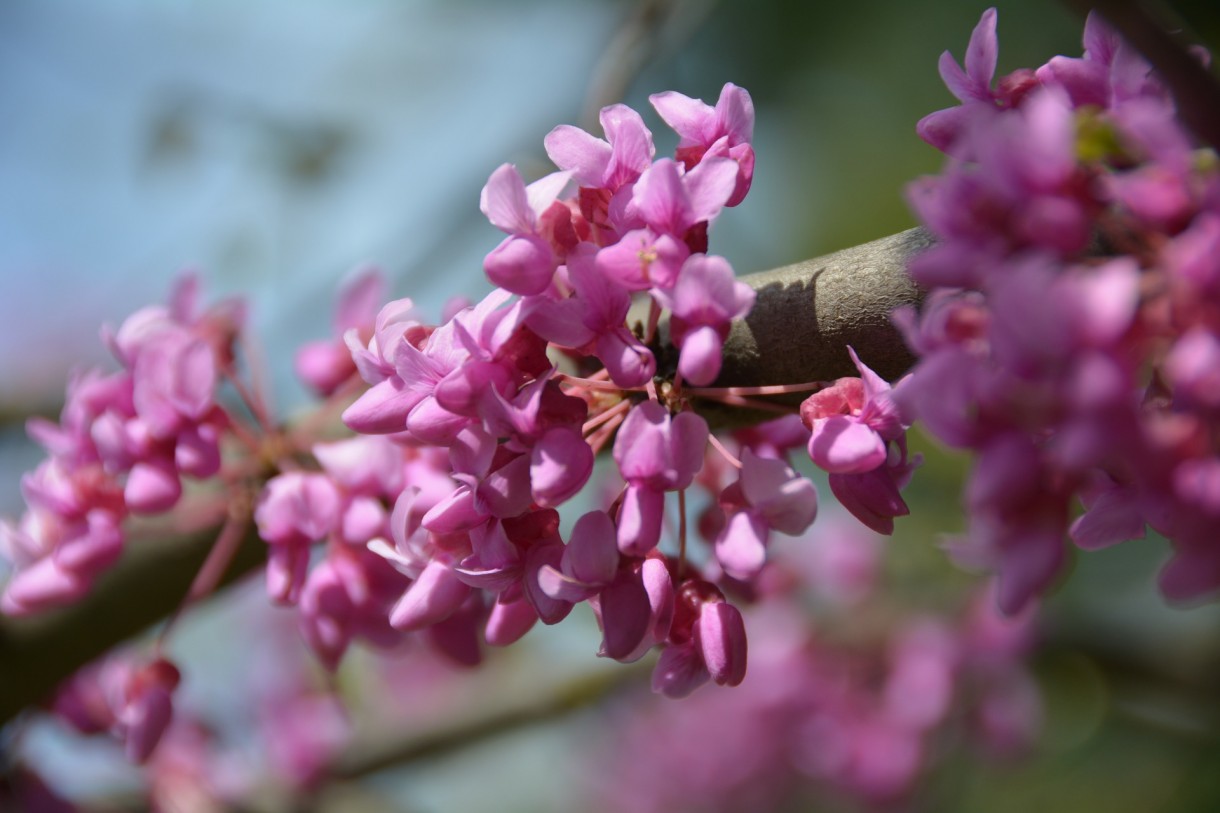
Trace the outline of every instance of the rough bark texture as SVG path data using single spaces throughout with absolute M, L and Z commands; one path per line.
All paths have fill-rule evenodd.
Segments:
M 845 348 L 849 345 L 883 378 L 899 378 L 915 361 L 889 318 L 892 311 L 899 306 L 917 304 L 922 294 L 905 271 L 910 258 L 930 245 L 934 238 L 923 228 L 917 228 L 797 264 L 745 276 L 743 280 L 757 291 L 756 305 L 748 317 L 734 324 L 724 349 L 724 364 L 718 385 L 745 386 L 800 383 L 857 374 Z
M 849 344 L 866 364 L 889 381 L 902 376 L 915 361 L 889 316 L 896 307 L 920 304 L 923 293 L 905 271 L 909 260 L 935 240 L 924 228 L 916 228 L 806 261 L 740 277 L 757 292 L 756 303 L 746 319 L 735 321 L 724 346 L 722 371 L 713 387 L 747 387 L 827 381 L 858 374 L 846 351 Z M 698 410 L 714 429 L 748 425 L 775 415 L 767 412 L 725 406 L 710 400 L 700 400 Z M 658 371 L 671 377 L 677 366 L 677 352 L 669 341 L 667 320 L 661 321 L 653 349 L 658 357 Z M 766 397 L 758 399 L 795 407 L 808 394 Z M 629 316 L 629 322 L 644 321 L 647 310 L 641 309 Z

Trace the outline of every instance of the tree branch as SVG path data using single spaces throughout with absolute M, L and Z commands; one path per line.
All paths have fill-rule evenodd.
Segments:
M 349 781 L 422 759 L 440 757 L 476 742 L 538 724 L 563 718 L 576 711 L 598 705 L 628 688 L 646 684 L 652 666 L 652 662 L 642 661 L 572 677 L 564 681 L 546 681 L 542 687 L 531 691 L 528 697 L 501 697 L 496 707 L 455 723 L 448 722 L 441 728 L 412 732 L 405 737 L 380 743 L 365 743 L 344 753 L 332 769 L 333 779 Z
M 896 307 L 920 304 L 923 293 L 905 271 L 909 261 L 935 241 L 926 228 L 913 229 L 788 266 L 740 277 L 757 292 L 756 303 L 747 318 L 734 322 L 724 345 L 722 370 L 713 387 L 747 387 L 827 381 L 858 374 L 845 348 L 851 345 L 864 363 L 889 381 L 902 376 L 915 360 L 889 316 Z M 714 427 L 743 426 L 776 416 L 772 413 L 726 406 L 711 400 L 700 400 L 698 411 Z M 668 320 L 661 320 L 653 350 L 657 356 L 659 373 L 673 377 L 679 355 L 669 340 Z M 790 405 L 799 404 L 809 393 L 755 399 Z M 646 309 L 629 315 L 629 324 L 645 320 Z
M 86 598 L 62 610 L 50 611 L 28 618 L 0 618 L 0 726 L 10 720 L 25 707 L 43 701 L 63 680 L 113 647 L 145 630 L 177 610 L 221 530 L 219 526 L 191 534 L 132 545 L 118 565 L 103 575 Z M 265 562 L 267 545 L 257 537 L 252 525 L 220 583 L 227 584 Z

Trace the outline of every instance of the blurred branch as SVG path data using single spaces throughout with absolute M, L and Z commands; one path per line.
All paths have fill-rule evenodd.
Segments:
M 1083 14 L 1093 9 L 1100 13 L 1128 42 L 1142 53 L 1171 91 L 1177 104 L 1178 114 L 1192 132 L 1215 150 L 1220 151 L 1220 82 L 1188 48 L 1174 36 L 1165 20 L 1167 12 L 1163 7 L 1137 0 L 1066 0 L 1067 4 Z
M 439 757 L 475 743 L 523 728 L 562 718 L 576 711 L 601 704 L 618 692 L 641 683 L 650 673 L 651 663 L 638 662 L 630 665 L 620 665 L 577 677 L 556 685 L 545 685 L 524 699 L 517 695 L 500 697 L 506 703 L 488 713 L 431 731 L 412 733 L 404 739 L 353 749 L 344 754 L 332 771 L 333 778 L 346 781 L 355 780 L 383 770 L 401 766 L 418 760 Z
M 594 69 L 582 121 L 586 129 L 596 130 L 599 111 L 603 107 L 625 99 L 632 79 L 667 46 L 672 50 L 693 31 L 709 12 L 715 0 L 639 0 L 607 44 Z
M 0 618 L 0 724 L 6 723 L 25 707 L 40 702 L 66 678 L 119 643 L 133 637 L 175 611 L 182 602 L 219 533 L 219 526 L 195 533 L 132 545 L 118 565 L 102 576 L 89 595 L 72 606 L 26 618 Z M 266 546 L 250 528 L 220 583 L 226 585 L 265 561 Z

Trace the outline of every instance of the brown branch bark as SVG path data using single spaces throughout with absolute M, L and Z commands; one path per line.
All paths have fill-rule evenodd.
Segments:
M 756 307 L 746 320 L 734 325 L 725 347 L 725 363 L 719 386 L 750 386 L 825 380 L 855 373 L 844 347 L 852 344 L 863 360 L 885 377 L 896 377 L 906 370 L 912 359 L 888 317 L 893 307 L 919 302 L 919 291 L 904 272 L 909 259 L 932 242 L 926 231 L 915 229 L 798 264 L 743 277 L 758 293 Z M 132 546 L 118 565 L 101 578 L 88 598 L 70 607 L 25 619 L 0 618 L 0 724 L 9 721 L 24 708 L 41 701 L 64 679 L 111 648 L 154 625 L 177 609 L 219 532 L 218 527 L 195 534 Z M 266 548 L 251 529 L 223 579 L 226 584 L 253 570 L 265 560 Z M 737 409 L 735 419 L 741 422 L 743 411 Z

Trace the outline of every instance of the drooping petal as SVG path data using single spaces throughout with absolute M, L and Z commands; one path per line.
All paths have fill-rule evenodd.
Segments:
M 656 374 L 656 361 L 651 351 L 631 333 L 623 328 L 599 335 L 596 345 L 596 355 L 606 368 L 615 384 L 627 388 L 643 386 Z
M 36 613 L 46 609 L 69 604 L 81 598 L 89 589 L 90 581 L 71 571 L 62 568 L 54 561 L 54 557 L 47 556 L 27 567 L 16 571 L 9 580 L 3 596 L 2 610 L 6 614 L 16 617 Z
M 865 525 L 880 534 L 891 535 L 894 530 L 894 517 L 907 515 L 909 511 L 889 470 L 883 466 L 863 474 L 831 474 L 828 479 L 831 490 L 842 506 Z
M 487 255 L 484 261 L 484 269 L 490 281 L 504 289 L 525 296 L 541 294 L 549 287 L 558 263 L 549 244 L 541 238 L 531 234 L 521 236 L 509 236 Z
M 695 386 L 708 386 L 714 382 L 721 369 L 723 342 L 718 331 L 711 326 L 701 326 L 683 336 L 680 349 L 679 370 L 685 380 Z
M 564 547 L 560 541 L 533 544 L 526 553 L 523 581 L 525 596 L 533 607 L 544 624 L 552 625 L 562 620 L 571 612 L 573 606 L 572 602 L 555 598 L 543 590 L 540 581 L 540 571 L 547 566 L 556 571 L 560 570 Z
M 433 625 L 447 618 L 458 610 L 472 589 L 458 579 L 447 564 L 433 559 L 424 569 L 391 610 L 390 625 L 401 631 L 412 631 Z
M 857 474 L 871 471 L 884 464 L 887 455 L 885 441 L 870 427 L 853 417 L 837 415 L 815 421 L 808 447 L 809 454 L 814 463 L 827 472 L 841 474 Z
M 581 516 L 574 524 L 569 542 L 564 554 L 563 565 L 564 572 L 587 584 L 607 584 L 612 581 L 618 568 L 620 558 L 616 542 L 616 530 L 608 514 L 603 511 L 591 511 Z
M 739 511 L 730 516 L 715 543 L 715 555 L 725 572 L 734 578 L 748 581 L 756 576 L 765 564 L 766 556 L 765 546 L 768 536 L 768 527 L 764 521 L 752 511 Z
M 599 654 L 616 660 L 628 657 L 633 653 L 647 634 L 650 620 L 650 610 L 649 597 L 638 576 L 627 571 L 621 571 L 615 580 L 599 594 L 599 604 L 604 636 Z
M 124 499 L 128 507 L 135 513 L 154 514 L 166 511 L 178 502 L 182 493 L 182 486 L 176 470 L 171 462 L 163 459 L 155 458 L 135 464 L 130 471 L 124 490 Z
M 521 639 L 538 622 L 538 616 L 531 604 L 524 597 L 508 602 L 498 601 L 493 605 L 485 626 L 484 635 L 486 642 L 492 646 L 507 646 Z
M 744 623 L 740 611 L 726 602 L 710 602 L 702 605 L 694 633 L 694 637 L 707 670 L 714 682 L 720 685 L 738 686 L 745 677 L 747 664 L 747 644 Z
M 291 544 L 277 544 L 269 546 L 266 574 L 266 584 L 269 597 L 273 603 L 284 605 L 293 605 L 298 602 L 301 590 L 306 582 L 309 564 L 309 546 L 305 544 L 289 543 Z
M 663 649 L 652 674 L 652 690 L 674 699 L 686 697 L 709 680 L 710 676 L 692 639 L 680 645 L 670 644 Z
M 349 428 L 361 434 L 388 434 L 405 430 L 407 415 L 425 397 L 425 393 L 407 388 L 402 380 L 395 376 L 383 380 L 369 388 L 342 413 L 342 421 Z
M 543 507 L 552 507 L 563 503 L 581 490 L 591 475 L 594 462 L 594 453 L 577 428 L 569 426 L 560 426 L 548 430 L 535 444 L 531 451 L 529 478 L 535 503 Z
M 628 555 L 641 556 L 656 547 L 659 542 L 664 508 L 664 493 L 644 487 L 628 486 L 621 501 L 617 520 L 617 541 L 619 550 Z
M 760 457 L 747 448 L 742 454 L 741 488 L 748 502 L 753 506 L 770 527 L 788 535 L 796 535 L 804 532 L 815 519 L 817 511 L 817 492 L 813 482 L 799 475 L 782 460 Z

